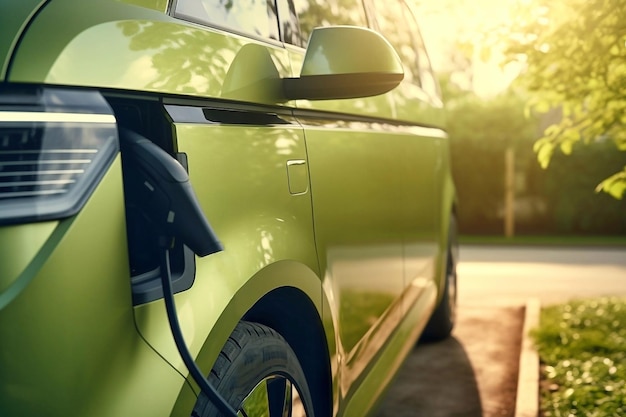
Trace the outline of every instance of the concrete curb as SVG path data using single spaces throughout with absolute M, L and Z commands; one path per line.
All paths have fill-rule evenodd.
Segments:
M 529 335 L 530 330 L 537 327 L 539 323 L 540 308 L 541 308 L 539 299 L 535 298 L 530 298 L 526 304 L 519 367 L 518 381 L 515 414 L 515 417 L 538 417 L 539 413 L 539 359 L 538 354 Z

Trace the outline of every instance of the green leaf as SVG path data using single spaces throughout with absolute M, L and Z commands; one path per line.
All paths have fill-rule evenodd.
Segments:
M 601 182 L 596 188 L 596 192 L 604 191 L 616 199 L 621 200 L 626 192 L 626 166 L 624 170 L 613 175 Z
M 554 152 L 554 144 L 548 141 L 539 140 L 535 145 L 534 148 L 537 153 L 537 158 L 542 168 L 546 169 L 549 165 L 552 156 Z
M 626 139 L 615 138 L 626 131 L 626 36 L 623 13 L 615 12 L 624 10 L 624 0 L 525 0 L 517 3 L 508 26 L 499 32 L 501 43 L 505 45 L 507 62 L 516 62 L 523 55 L 525 69 L 516 80 L 516 84 L 530 91 L 529 104 L 536 114 L 545 114 L 544 124 L 553 125 L 545 131 L 545 136 L 553 141 L 555 145 L 549 146 L 542 142 L 535 146 L 541 166 L 547 166 L 557 145 L 565 155 L 577 149 L 578 142 L 589 144 L 605 138 L 611 138 L 620 150 L 626 150 Z M 614 196 L 624 194 L 619 183 L 614 181 L 599 187 Z
M 560 146 L 561 151 L 566 155 L 571 155 L 573 148 L 573 143 L 575 142 L 567 140 L 569 141 L 562 142 Z

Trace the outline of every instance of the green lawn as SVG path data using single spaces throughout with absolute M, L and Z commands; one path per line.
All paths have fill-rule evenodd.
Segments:
M 626 416 L 626 298 L 602 298 L 588 301 L 576 301 L 542 309 L 540 327 L 534 330 L 532 334 L 536 342 L 542 365 L 541 404 L 544 417 L 611 417 Z

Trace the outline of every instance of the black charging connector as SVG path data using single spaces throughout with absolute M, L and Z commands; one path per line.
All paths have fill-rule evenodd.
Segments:
M 208 381 L 197 366 L 186 345 L 178 319 L 175 305 L 169 251 L 173 240 L 177 239 L 192 250 L 196 255 L 203 257 L 222 250 L 222 246 L 215 235 L 201 208 L 190 182 L 188 174 L 181 164 L 169 154 L 149 140 L 134 132 L 120 128 L 120 145 L 125 163 L 125 193 L 132 194 L 137 203 L 138 208 L 149 220 L 154 230 L 151 231 L 157 240 L 162 253 L 159 261 L 161 282 L 168 320 L 175 343 L 181 357 L 190 374 L 202 391 L 216 407 L 224 417 L 238 417 L 237 413 Z

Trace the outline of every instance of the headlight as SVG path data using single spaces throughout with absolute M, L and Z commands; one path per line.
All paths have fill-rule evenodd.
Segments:
M 0 87 L 0 225 L 54 219 L 71 216 L 80 210 L 115 157 L 119 149 L 115 119 L 109 105 L 97 91 L 66 90 L 53 88 L 14 88 Z

